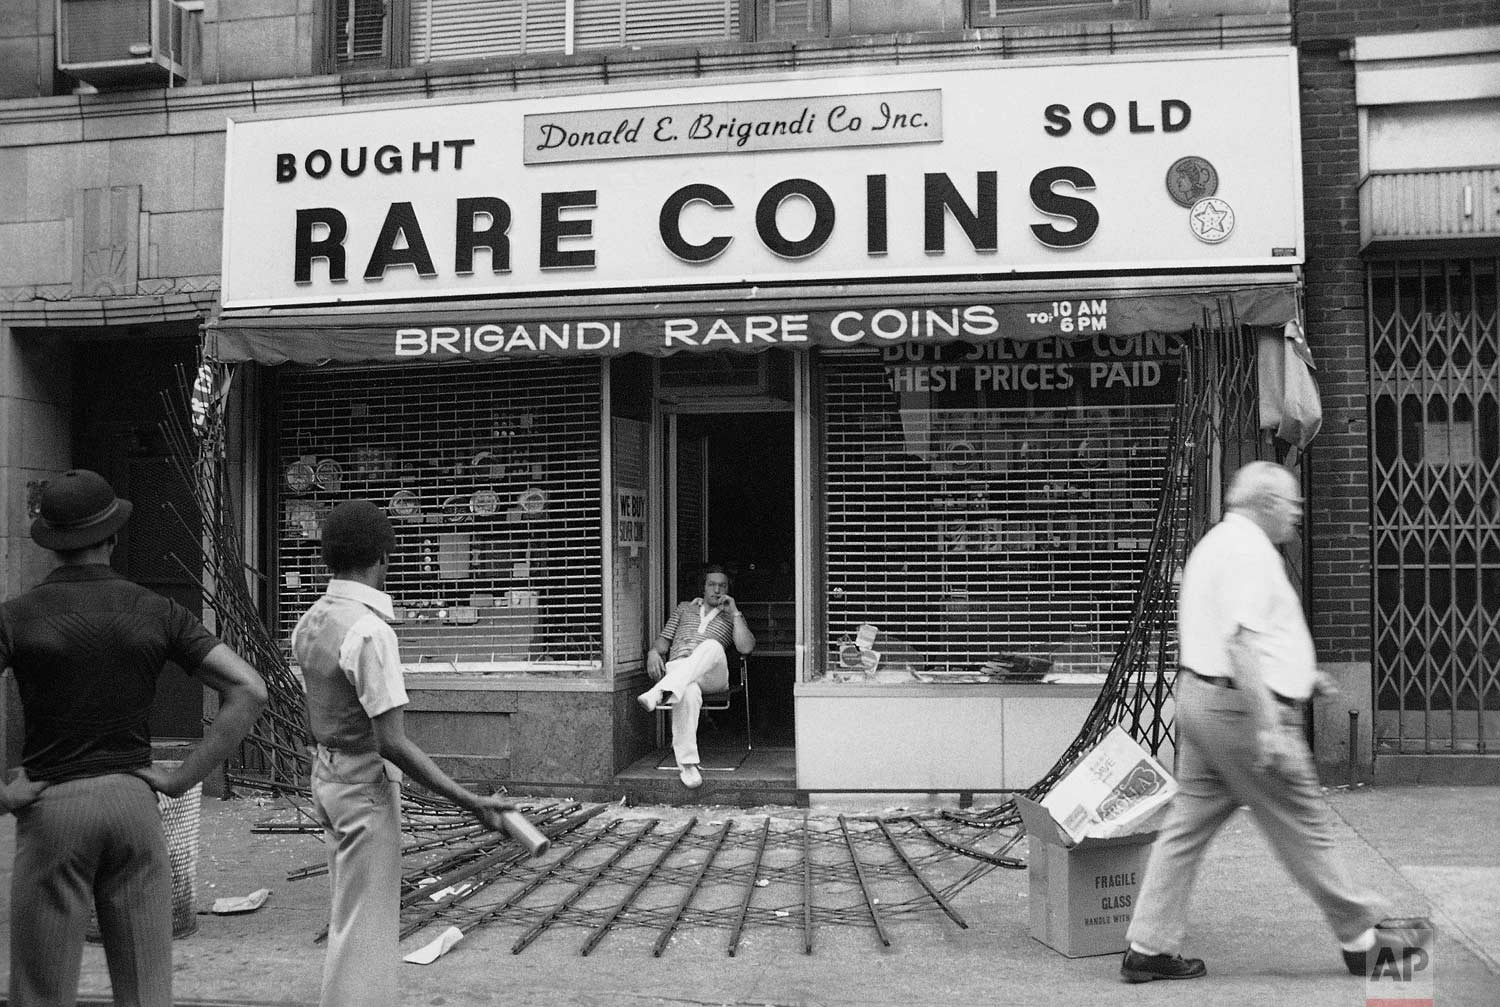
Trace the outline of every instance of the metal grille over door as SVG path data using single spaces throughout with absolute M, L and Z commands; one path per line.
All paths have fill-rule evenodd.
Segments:
M 1374 576 L 1374 656 L 1377 753 L 1481 753 L 1492 750 L 1500 727 L 1500 326 L 1497 322 L 1497 260 L 1377 262 L 1369 270 Z
M 321 522 L 331 507 L 342 500 L 365 497 L 385 506 L 395 525 L 398 545 L 386 586 L 395 603 L 404 661 L 438 666 L 590 671 L 600 667 L 602 614 L 600 479 L 601 381 L 598 361 L 540 362 L 371 370 L 289 370 L 282 379 L 277 477 L 278 549 L 278 626 L 284 640 L 302 611 L 322 592 L 327 577 L 319 556 Z

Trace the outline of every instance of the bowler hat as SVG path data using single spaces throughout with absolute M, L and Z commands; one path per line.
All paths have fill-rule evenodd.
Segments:
M 105 541 L 123 527 L 131 515 L 132 503 L 117 497 L 109 483 L 96 472 L 75 468 L 49 481 L 41 494 L 40 515 L 32 522 L 31 535 L 40 546 L 55 551 L 71 551 L 90 547 Z

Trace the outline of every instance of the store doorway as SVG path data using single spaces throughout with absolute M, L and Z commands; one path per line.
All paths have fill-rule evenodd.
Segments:
M 674 476 L 670 495 L 673 581 L 669 591 L 674 601 L 698 596 L 705 564 L 722 564 L 731 579 L 731 592 L 758 640 L 749 662 L 749 727 L 755 747 L 791 747 L 794 738 L 793 713 L 795 585 L 793 575 L 795 551 L 793 437 L 793 414 L 789 412 L 677 413 L 672 417 L 670 442 Z M 738 696 L 729 710 L 705 719 L 700 731 L 700 745 L 745 743 L 746 716 Z
M 123 339 L 80 340 L 73 356 L 71 456 L 76 467 L 92 469 L 107 478 L 120 496 L 133 501 L 132 519 L 120 533 L 110 563 L 123 576 L 183 605 L 196 616 L 202 614 L 202 569 L 201 530 L 191 488 L 182 477 L 164 428 L 171 409 L 179 407 L 185 374 L 191 374 L 196 363 L 197 337 L 192 326 L 162 326 L 160 333 Z M 171 663 L 158 680 L 149 725 L 154 740 L 200 739 L 203 732 L 204 686 Z

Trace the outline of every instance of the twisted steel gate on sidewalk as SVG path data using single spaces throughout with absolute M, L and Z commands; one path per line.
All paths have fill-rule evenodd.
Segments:
M 405 850 L 404 937 L 434 923 L 468 929 L 503 922 L 525 925 L 512 950 L 518 952 L 550 930 L 570 926 L 589 931 L 580 952 L 587 954 L 613 931 L 635 928 L 648 930 L 659 955 L 682 926 L 724 927 L 731 955 L 748 927 L 800 927 L 805 951 L 811 951 L 820 926 L 867 925 L 888 945 L 891 921 L 930 910 L 964 926 L 950 900 L 995 866 L 1024 867 L 1010 852 L 1021 836 L 1013 801 L 982 811 L 836 821 L 765 819 L 759 825 L 691 820 L 667 832 L 656 819 L 631 824 L 617 817 L 599 827 L 588 824 L 603 808 L 553 804 L 530 809 L 556 841 L 549 857 L 531 864 L 512 840 L 481 831 L 454 807 L 408 790 L 404 796 L 405 824 L 416 841 Z M 1116 723 L 1156 755 L 1171 744 L 1172 691 L 1177 669 L 1175 631 L 1176 581 L 1187 552 L 1216 512 L 1224 474 L 1274 450 L 1258 429 L 1255 331 L 1238 323 L 1226 297 L 1185 340 L 1170 445 L 1160 472 L 1155 520 L 1127 631 L 1115 644 L 1109 675 L 1081 730 L 1052 768 L 1026 792 L 1038 798 Z M 223 401 L 233 370 L 207 361 L 200 372 L 192 422 L 169 431 L 196 495 L 205 540 L 206 602 L 216 613 L 221 637 L 258 666 L 270 687 L 270 706 L 245 747 L 245 766 L 232 782 L 292 796 L 304 794 L 309 765 L 302 688 L 264 624 L 248 587 L 224 446 Z M 263 828 L 312 830 L 305 818 Z M 293 876 L 312 876 L 323 868 L 309 867 Z

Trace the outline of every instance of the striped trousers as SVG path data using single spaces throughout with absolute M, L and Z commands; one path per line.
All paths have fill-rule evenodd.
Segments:
M 170 864 L 156 796 L 145 781 L 125 773 L 54 783 L 30 806 L 16 813 L 16 846 L 11 888 L 9 1004 L 13 1007 L 54 1007 L 76 1003 L 83 941 L 92 906 L 96 911 L 116 1006 L 125 1007 L 170 1007 L 172 1000 L 172 901 Z

